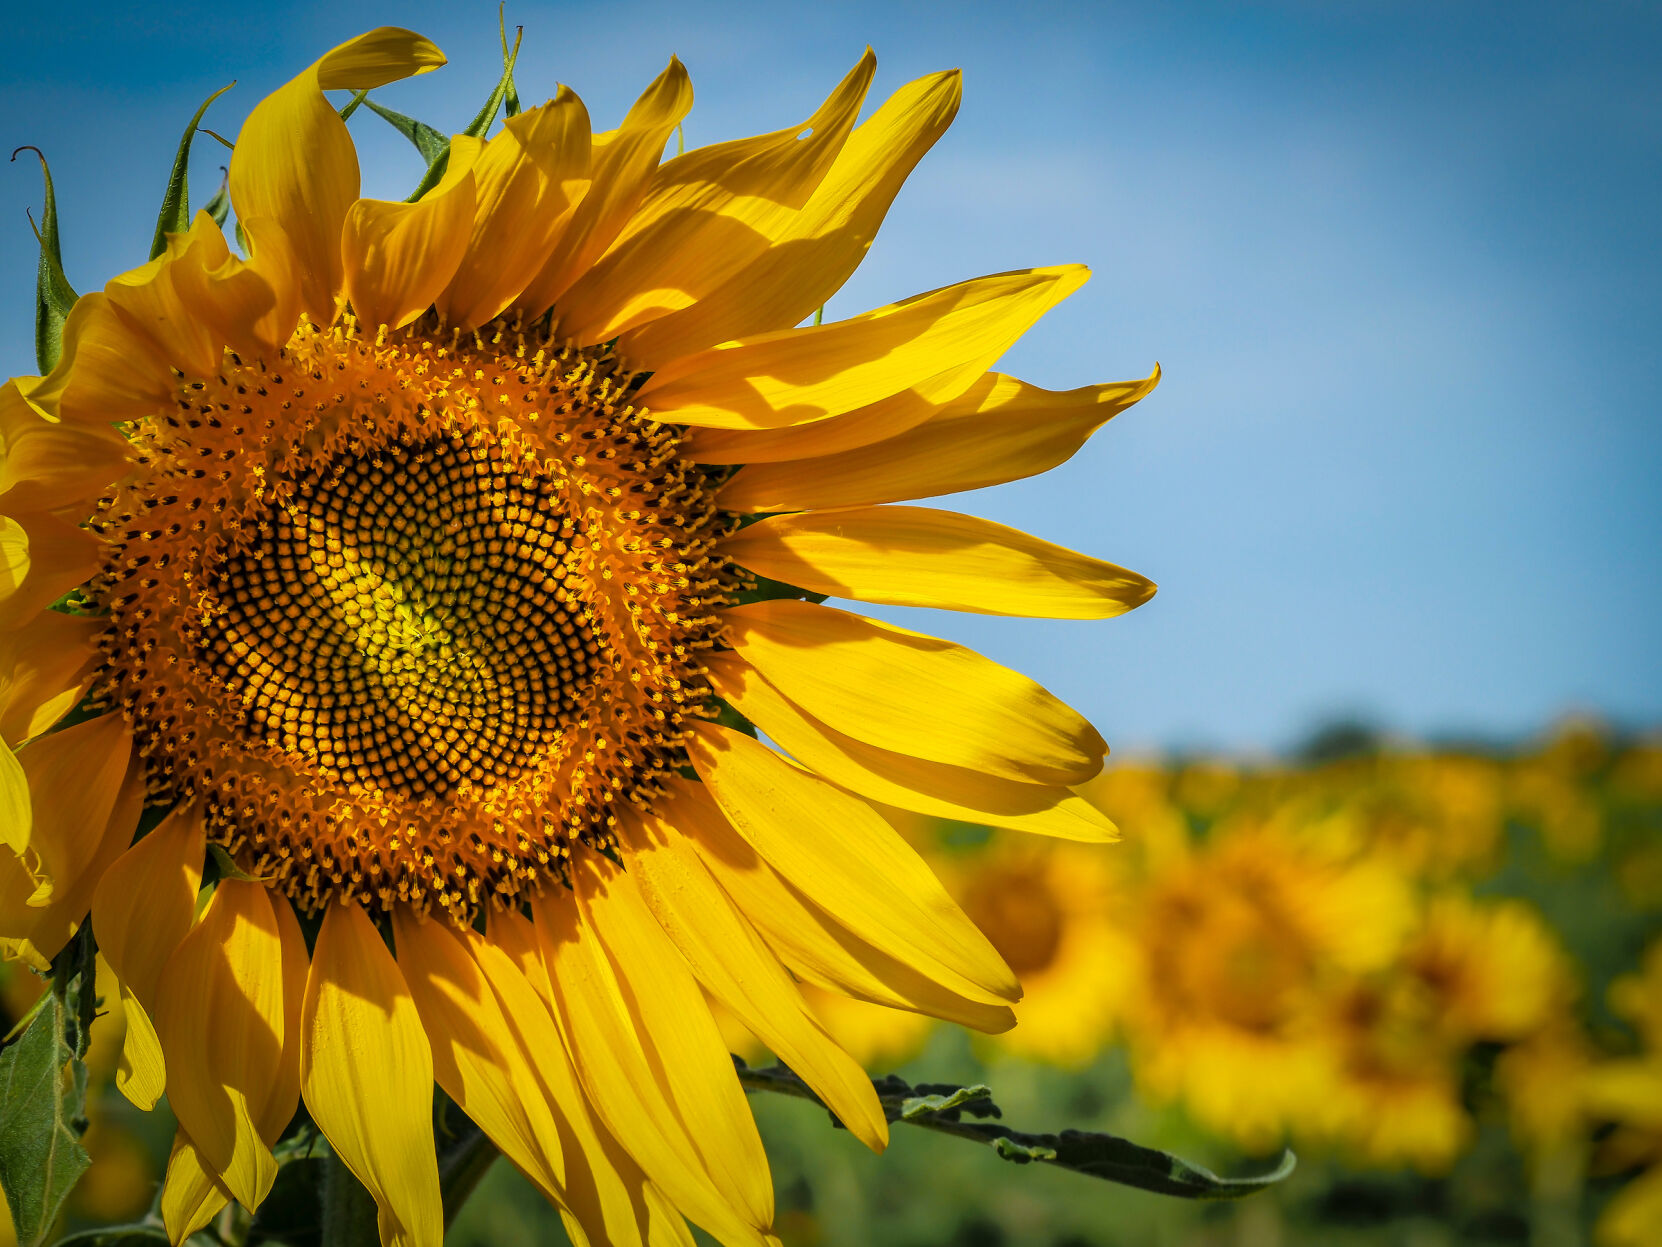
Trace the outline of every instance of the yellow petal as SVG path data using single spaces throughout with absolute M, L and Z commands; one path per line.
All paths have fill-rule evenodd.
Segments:
M 168 251 L 145 265 L 108 282 L 102 292 L 80 299 L 65 326 L 63 357 L 30 397 L 34 403 L 68 423 L 101 426 L 171 407 L 179 386 L 174 368 L 187 375 L 204 376 L 218 370 L 225 346 L 241 351 L 267 351 L 286 338 L 298 313 L 291 289 L 291 258 L 280 238 L 263 251 L 263 270 L 231 255 L 220 228 L 206 212 L 199 212 L 187 234 L 172 235 Z
M 30 794 L 27 776 L 12 750 L 0 738 L 0 824 L 6 847 L 19 854 L 26 850 L 29 843 L 33 824 L 32 819 Z
M 101 878 L 92 899 L 92 919 L 100 950 L 121 980 L 124 991 L 130 998 L 124 1072 L 117 1077 L 118 1087 L 140 1110 L 149 1111 L 163 1091 L 161 1051 L 151 1018 L 157 1006 L 157 989 L 168 961 L 193 926 L 205 850 L 205 831 L 200 807 L 194 802 L 177 807 L 153 831 L 124 852 Z
M 20 379 L 0 386 L 0 503 L 10 512 L 83 507 L 88 513 L 105 488 L 125 470 L 127 441 L 111 429 L 71 425 L 49 421 L 25 396 L 22 385 L 33 387 L 33 379 Z
M 778 511 L 865 505 L 960 492 L 1036 475 L 1065 462 L 1106 421 L 1147 395 L 1159 381 L 1158 366 L 1147 380 L 1091 386 L 1069 391 L 1051 391 L 993 372 L 919 425 L 826 454 L 824 445 L 787 445 L 786 434 L 814 432 L 821 425 L 769 434 L 780 462 L 761 462 L 739 434 L 724 434 L 730 444 L 724 448 L 702 437 L 699 459 L 713 463 L 712 453 L 732 453 L 734 462 L 751 462 L 720 491 L 722 505 L 734 511 Z
M 966 399 L 981 383 L 978 360 L 967 365 L 951 368 L 894 395 L 845 414 L 792 427 L 756 430 L 752 429 L 690 428 L 681 447 L 684 456 L 705 464 L 762 463 L 825 456 L 893 438 L 936 417 L 946 406 Z
M 177 1133 L 167 1166 L 161 1199 L 162 1221 L 173 1244 L 182 1244 L 190 1236 L 207 1225 L 232 1198 L 229 1192 L 205 1164 L 186 1132 L 180 1129 Z
M 800 211 L 743 218 L 761 247 L 710 247 L 725 260 L 720 268 L 707 264 L 704 282 L 677 281 L 675 291 L 692 295 L 695 302 L 621 335 L 619 353 L 650 368 L 724 341 L 799 324 L 842 286 L 864 257 L 890 205 L 911 170 L 952 122 L 961 96 L 960 74 L 955 70 L 926 77 L 903 87 L 849 137 L 833 164 Z M 717 286 L 708 279 L 722 271 L 729 275 Z M 732 219 L 724 210 L 720 224 Z
M 732 561 L 763 575 L 816 593 L 871 602 L 993 614 L 1065 619 L 1105 619 L 1124 613 L 1152 598 L 1156 586 L 1136 573 L 984 519 L 928 508 L 881 506 L 774 516 L 744 527 L 721 544 L 721 552 Z
M 438 1083 L 504 1154 L 550 1198 L 564 1204 L 566 1166 L 555 1109 L 532 1070 L 533 1056 L 521 1047 L 495 992 L 463 942 L 442 920 L 416 916 L 407 906 L 394 910 L 394 930 L 398 961 L 431 1044 L 434 1071 Z
M 961 646 L 838 610 L 790 599 L 729 608 L 724 614 L 735 652 L 811 717 L 862 743 L 935 762 L 981 770 L 1010 779 L 1061 785 L 1081 783 L 1100 772 L 1107 745 L 1088 722 L 1035 682 Z
M 255 1119 L 282 1064 L 285 1022 L 281 935 L 272 902 L 263 884 L 227 879 L 220 882 L 200 921 L 178 945 L 162 973 L 156 989 L 155 1023 L 168 1069 L 167 1090 L 170 1105 L 207 1166 L 217 1173 L 239 1202 L 252 1211 L 262 1202 L 276 1175 L 276 1163 Z
M 299 1054 L 302 1043 L 301 1011 L 308 975 L 308 957 L 304 938 L 287 898 L 274 892 L 271 897 L 283 951 L 281 971 L 284 1022 L 283 1053 L 276 1075 L 255 1114 L 259 1135 L 267 1146 L 274 1146 L 293 1118 L 299 1100 Z M 163 1219 L 173 1243 L 180 1243 L 211 1220 L 232 1197 L 221 1180 L 206 1165 L 187 1132 L 179 1130 L 168 1165 L 161 1201 Z
M 121 990 L 125 1027 L 122 1052 L 115 1079 L 117 1088 L 138 1110 L 147 1112 L 153 1109 L 165 1090 L 165 1056 L 149 1012 L 124 982 Z
M 326 89 L 367 89 L 442 66 L 445 58 L 431 42 L 407 30 L 383 27 L 338 46 L 253 108 L 238 137 L 229 166 L 231 200 L 251 242 L 255 267 L 264 263 L 263 251 L 274 236 L 282 241 L 273 244 L 292 257 L 302 309 L 319 325 L 332 322 L 342 277 L 341 241 L 343 221 L 359 193 L 359 171 L 356 153 L 344 122 L 322 93 Z
M 220 335 L 224 328 L 200 306 L 210 289 L 209 275 L 244 273 L 247 266 L 230 255 L 219 226 L 205 211 L 198 213 L 188 233 L 172 236 L 168 250 L 146 264 L 107 283 L 104 292 L 110 304 L 129 325 L 143 333 L 153 345 L 150 353 L 189 376 L 203 376 L 217 369 L 226 339 Z M 253 321 L 277 301 L 267 285 L 260 300 L 265 306 L 251 309 Z M 245 272 L 249 292 L 258 292 L 264 281 L 256 273 Z M 236 336 L 246 339 L 247 325 Z
M 618 130 L 592 137 L 589 185 L 542 268 L 516 299 L 515 306 L 536 316 L 544 312 L 583 275 L 626 226 L 645 195 L 667 139 L 692 106 L 692 89 L 683 66 L 673 56 L 668 66 L 641 95 Z
M 968 281 L 835 323 L 757 335 L 686 356 L 649 378 L 636 400 L 666 422 L 718 428 L 774 428 L 831 418 L 892 396 L 948 370 L 963 370 L 965 389 L 1040 315 L 1083 284 L 1089 271 L 1078 265 L 1001 274 Z
M 349 210 L 344 223 L 342 244 L 345 293 L 361 325 L 402 328 L 424 313 L 454 277 L 467 249 L 476 206 L 476 189 L 470 165 L 478 144 L 460 135 L 453 141 L 445 178 L 417 203 L 359 199 Z
M 49 608 L 59 598 L 89 580 L 98 571 L 102 546 L 90 532 L 58 516 L 36 512 L 5 517 L 0 526 L 0 635 L 18 629 L 36 613 Z
M 888 1144 L 887 1123 L 869 1078 L 820 1025 L 782 965 L 720 889 L 686 837 L 660 819 L 647 815 L 638 826 L 626 819 L 618 831 L 626 865 L 649 909 L 708 991 L 731 1010 L 756 1037 L 805 1080 L 852 1133 L 877 1152 Z
M 713 690 L 811 771 L 870 800 L 934 817 L 1089 842 L 1106 842 L 1119 838 L 1113 822 L 1069 788 L 1015 781 L 980 771 L 930 762 L 864 745 L 813 720 L 732 654 L 718 654 L 705 659 Z
M 37 884 L 24 906 L 0 905 L 0 938 L 27 941 L 36 955 L 49 960 L 62 948 L 86 914 L 101 876 L 130 844 L 145 798 L 144 767 L 132 765 L 133 739 L 119 713 L 104 715 L 35 740 L 18 755 L 29 784 L 32 819 L 24 861 Z
M 585 937 L 597 941 L 609 956 L 635 1031 L 662 1090 L 693 1143 L 713 1184 L 747 1224 L 766 1231 L 773 1218 L 773 1196 L 767 1161 L 745 1095 L 734 1074 L 730 1056 L 687 965 L 644 904 L 632 878 L 596 853 L 583 853 L 572 862 L 572 885 Z
M 8 636 L 0 638 L 0 673 L 9 668 L 9 690 L 5 686 L 5 675 L 0 675 L 0 740 L 20 742 L 34 738 L 79 703 L 103 657 L 97 639 L 107 622 L 102 617 L 70 615 L 47 609 L 36 614 Z
M 294 1116 L 300 1101 L 300 1059 L 305 1037 L 302 1025 L 302 1013 L 309 974 L 310 962 L 304 934 L 288 897 L 272 891 L 270 897 L 277 923 L 281 949 L 282 1006 L 284 1022 L 282 1055 L 277 1069 L 256 1109 L 255 1117 L 261 1138 L 269 1146 L 274 1146 Z
M 868 805 L 794 765 L 750 736 L 714 724 L 695 724 L 690 754 L 698 773 L 729 820 L 751 846 L 791 884 L 858 935 L 961 994 L 994 1005 L 1021 998 L 1020 986 L 998 953 L 950 897 L 922 858 Z
M 0 515 L 0 604 L 6 603 L 20 591 L 31 565 L 29 532 L 20 521 Z
M 561 331 L 584 340 L 605 340 L 696 303 L 738 277 L 788 231 L 790 221 L 808 201 L 847 141 L 875 69 L 875 58 L 869 49 L 813 116 L 798 125 L 764 135 L 696 149 L 665 164 L 616 245 L 560 300 Z M 799 315 L 783 320 L 764 319 L 755 329 L 784 328 L 803 319 Z M 628 355 L 643 367 L 653 367 L 667 355 Z
M 455 275 L 435 304 L 446 323 L 466 329 L 483 324 L 508 306 L 545 262 L 570 216 L 590 168 L 590 122 L 585 106 L 569 88 L 562 87 L 554 100 L 510 118 L 479 155 L 473 167 L 478 196 L 470 235 Z
M 329 907 L 315 945 L 302 1016 L 303 1045 L 300 1054 L 300 1082 L 305 1103 L 338 1156 L 376 1199 L 382 1247 L 441 1247 L 443 1223 L 431 1117 L 433 1056 L 407 983 L 368 915 L 354 903 Z
M 461 935 L 472 957 L 495 993 L 515 1042 L 528 1057 L 541 1094 L 555 1107 L 565 1164 L 564 1200 L 590 1243 L 622 1246 L 663 1242 L 692 1243 L 683 1219 L 675 1213 L 609 1131 L 597 1121 L 583 1091 L 552 1012 L 544 964 L 532 925 L 518 913 L 492 910 L 485 938 L 470 930 Z
M 570 895 L 545 895 L 532 903 L 537 932 L 548 974 L 548 991 L 573 1064 L 595 1113 L 650 1178 L 682 1212 L 727 1244 L 765 1244 L 766 1222 L 757 1225 L 717 1189 L 702 1155 L 672 1102 L 662 1070 L 642 1045 L 658 1037 L 642 1033 L 634 1017 L 628 984 L 592 929 L 579 923 L 577 909 Z M 680 1022 L 663 1040 L 680 1035 Z
M 743 838 L 709 796 L 706 786 L 676 777 L 667 782 L 668 795 L 654 805 L 662 818 L 688 837 L 709 872 L 788 967 L 806 981 L 874 1003 L 941 1017 L 991 1034 L 1014 1025 L 1014 1013 L 1004 1004 L 989 1005 L 942 986 L 908 964 L 861 938 L 788 883 Z
M 60 362 L 32 393 L 32 400 L 66 423 L 97 427 L 140 417 L 170 405 L 175 384 L 173 373 L 148 336 L 122 316 L 103 291 L 83 295 L 71 309 L 63 328 Z

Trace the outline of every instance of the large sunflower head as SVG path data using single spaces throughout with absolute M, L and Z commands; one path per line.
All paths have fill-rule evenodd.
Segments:
M 998 273 L 830 323 L 802 324 L 851 275 L 906 175 L 953 119 L 958 75 L 921 78 L 858 121 L 875 65 L 869 51 L 812 115 L 784 129 L 660 159 L 693 96 L 674 60 L 615 128 L 600 133 L 570 90 L 508 118 L 495 136 L 456 135 L 411 202 L 362 199 L 352 139 L 325 90 L 366 91 L 443 64 L 436 47 L 406 30 L 380 29 L 333 50 L 254 109 L 235 143 L 228 183 L 246 255 L 203 212 L 154 259 L 75 303 L 55 368 L 0 390 L 0 738 L 5 850 L 0 850 L 0 937 L 12 953 L 42 963 L 90 916 L 131 1018 L 122 1087 L 144 1106 L 166 1091 L 181 1124 L 162 1207 L 177 1241 L 231 1198 L 257 1206 L 297 1100 L 379 1202 L 385 1241 L 436 1243 L 439 1229 L 428 1103 L 434 1078 L 593 1241 L 651 1241 L 686 1214 L 727 1242 L 763 1242 L 772 1213 L 765 1164 L 704 992 L 800 1072 L 857 1135 L 881 1147 L 887 1128 L 869 1082 L 813 1018 L 798 983 L 993 1030 L 1009 1026 L 1017 978 L 872 804 L 1078 840 L 1111 839 L 1111 824 L 1072 789 L 1099 772 L 1106 745 L 1084 719 L 1039 685 L 956 645 L 822 604 L 828 596 L 1007 615 L 1102 619 L 1143 603 L 1154 587 L 1135 573 L 966 515 L 892 504 L 1033 475 L 1060 462 L 1157 379 L 1054 392 L 990 370 L 1001 352 L 1087 275 L 1077 266 Z

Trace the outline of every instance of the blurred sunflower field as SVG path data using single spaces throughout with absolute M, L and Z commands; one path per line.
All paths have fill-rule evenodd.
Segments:
M 1266 1168 L 1289 1145 L 1301 1161 L 1292 1180 L 1237 1204 L 1177 1204 L 902 1128 L 886 1157 L 872 1156 L 809 1102 L 753 1096 L 774 1169 L 786 1247 L 957 1244 L 1219 1246 L 1528 1244 L 1532 1247 L 1649 1247 L 1662 1242 L 1662 737 L 1628 738 L 1576 721 L 1521 749 L 1408 747 L 1341 730 L 1322 735 L 1298 761 L 1267 763 L 1191 758 L 1113 763 L 1086 791 L 1125 837 L 1110 850 L 889 812 L 1023 979 L 1016 1029 L 992 1038 L 818 992 L 811 997 L 828 1027 L 873 1073 L 990 1084 L 1006 1121 L 1027 1128 L 1058 1122 L 1135 1137 L 1233 1172 Z M 109 1087 L 91 1097 L 95 1164 L 73 1195 L 72 1220 L 100 1224 L 141 1216 L 153 1200 L 172 1126 L 135 1112 Z M 498 1164 L 448 1240 L 480 1247 L 564 1241 L 552 1211 L 509 1166 Z M 10 965 L 0 987 L 7 1029 L 27 1011 L 42 981 Z M 120 1045 L 120 1010 L 114 1003 L 94 1036 L 93 1079 L 109 1081 Z M 752 1064 L 772 1059 L 735 1022 L 727 1027 L 733 1051 Z

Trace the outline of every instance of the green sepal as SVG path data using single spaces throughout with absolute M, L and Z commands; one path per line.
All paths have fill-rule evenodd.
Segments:
M 67 1009 L 57 992 L 48 992 L 46 1001 L 19 1040 L 0 1053 L 0 1183 L 10 1209 L 20 1247 L 35 1247 L 44 1242 L 72 1188 L 91 1163 L 76 1123 L 83 1119 L 87 1070 L 66 1041 Z
M 470 123 L 461 133 L 473 137 L 483 137 L 510 96 L 513 102 L 508 115 L 516 115 L 519 111 L 517 94 L 514 87 L 513 74 L 522 36 L 522 28 L 511 49 L 507 45 L 504 26 L 501 31 L 504 56 L 504 69 L 500 80 L 485 103 Z M 447 170 L 450 144 L 449 140 L 443 140 L 443 149 L 430 162 L 424 175 L 406 201 L 414 203 L 440 182 Z M 499 24 L 503 21 L 499 9 Z
M 364 97 L 363 103 L 373 112 L 385 120 L 414 145 L 425 161 L 430 164 L 447 155 L 449 148 L 449 139 L 434 128 L 379 104 L 373 100 Z
M 364 88 L 355 92 L 349 101 L 338 109 L 338 115 L 343 121 L 348 120 L 367 99 L 370 88 Z
M 505 69 L 504 113 L 509 117 L 516 116 L 521 110 L 520 102 L 512 75 L 513 62 L 517 59 L 517 55 L 523 35 L 523 26 L 516 26 L 516 37 L 511 52 L 506 38 L 505 17 L 505 3 L 499 3 L 499 34 Z
M 223 228 L 229 216 L 230 202 L 228 190 L 228 169 L 222 167 L 222 177 L 220 185 L 214 196 L 204 205 L 204 209 L 219 227 Z
M 254 876 L 243 870 L 220 844 L 211 843 L 207 846 L 209 857 L 217 871 L 217 880 L 234 880 L 246 882 L 270 883 L 276 876 Z
M 11 158 L 14 162 L 19 151 L 32 150 L 40 160 L 44 184 L 44 201 L 41 224 L 35 231 L 41 252 L 37 269 L 35 346 L 38 369 L 43 376 L 50 373 L 61 357 L 63 325 L 78 296 L 64 274 L 61 255 L 58 215 L 54 187 L 47 160 L 39 148 L 28 145 L 14 149 Z
M 187 126 L 181 139 L 157 221 L 149 258 L 154 259 L 166 251 L 168 234 L 186 233 L 190 225 L 188 182 L 189 158 L 195 136 L 209 105 L 236 85 L 234 80 L 207 98 L 198 109 Z
M 828 598 L 826 594 L 810 592 L 784 582 L 778 581 L 753 572 L 746 572 L 754 582 L 752 587 L 736 591 L 730 595 L 733 605 L 745 605 L 763 601 L 782 599 L 800 599 L 815 603 L 822 603 Z

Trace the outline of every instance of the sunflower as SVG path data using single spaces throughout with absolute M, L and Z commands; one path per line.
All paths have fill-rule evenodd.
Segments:
M 1662 938 L 1648 945 L 1638 972 L 1617 978 L 1608 992 L 1612 1010 L 1631 1024 L 1641 1041 L 1637 1054 L 1603 1061 L 1584 1072 L 1580 1086 L 1584 1110 L 1594 1118 L 1615 1127 L 1600 1138 L 1596 1160 L 1599 1173 L 1632 1173 L 1631 1177 L 1602 1210 L 1593 1238 L 1602 1247 L 1645 1247 L 1662 1237 Z
M 272 1186 L 275 1144 L 302 1101 L 336 1154 L 377 1200 L 384 1243 L 436 1244 L 443 1230 L 429 1105 L 435 1080 L 591 1242 L 687 1241 L 683 1215 L 729 1244 L 771 1242 L 772 1193 L 762 1146 L 703 993 L 707 991 L 810 1084 L 858 1138 L 880 1150 L 887 1126 L 869 1080 L 814 1019 L 797 982 L 991 1031 L 1010 1026 L 1017 977 L 870 802 L 1082 841 L 1111 840 L 1113 826 L 1072 790 L 1100 770 L 1106 746 L 1091 725 L 1040 685 L 956 645 L 823 604 L 821 595 L 1003 615 L 1103 619 L 1145 602 L 1154 587 L 1139 575 L 967 515 L 887 504 L 1030 476 L 1060 462 L 1158 379 L 1050 392 L 989 369 L 1003 350 L 1088 275 L 1077 265 L 985 276 L 833 323 L 802 325 L 853 272 L 904 178 L 952 120 L 961 92 L 956 72 L 911 82 L 856 125 L 875 65 L 868 51 L 810 118 L 772 133 L 660 157 L 692 103 L 686 71 L 673 60 L 613 130 L 598 133 L 572 91 L 511 116 L 494 138 L 455 137 L 441 178 L 412 203 L 363 199 L 352 139 L 324 90 L 366 90 L 443 64 L 439 49 L 411 32 L 384 27 L 335 48 L 252 110 L 228 170 L 246 260 L 204 212 L 155 259 L 74 304 L 55 368 L 0 391 L 0 644 L 8 687 L 0 720 L 6 851 L 0 854 L 0 935 L 13 955 L 42 964 L 89 915 L 131 1018 L 120 1086 L 145 1107 L 165 1091 L 180 1123 L 161 1205 L 176 1242 L 232 1198 L 253 1209 Z
M 1476 1043 L 1519 1044 L 1569 1023 L 1575 990 L 1569 960 L 1545 922 L 1533 908 L 1518 899 L 1481 902 L 1457 891 L 1432 897 L 1399 956 L 1385 973 L 1360 978 L 1335 995 L 1331 1024 L 1341 1059 L 1340 1079 L 1323 1106 L 1324 1130 L 1376 1168 L 1409 1163 L 1428 1173 L 1444 1173 L 1474 1139 L 1474 1124 L 1461 1099 L 1462 1060 Z M 1523 1057 L 1509 1077 L 1526 1074 L 1530 1057 Z M 1542 1101 L 1537 1117 L 1552 1117 L 1554 1106 Z M 1519 1105 L 1520 1121 L 1537 1106 Z M 1553 1059 L 1543 1046 L 1531 1056 Z
M 1017 1025 L 988 1042 L 997 1050 L 1073 1069 L 1082 1069 L 1098 1055 L 1112 1031 L 1127 989 L 1128 939 L 1119 924 L 1126 907 L 1119 898 L 1124 886 L 1101 855 L 1084 845 L 1055 841 L 996 841 L 983 850 L 943 859 L 943 876 L 953 894 L 1019 978 L 1025 994 L 1015 1009 Z
M 1199 1122 L 1255 1151 L 1272 1146 L 1328 1105 L 1341 1078 L 1341 1054 L 1325 1019 L 1332 998 L 1360 975 L 1389 966 L 1405 938 L 1412 915 L 1411 898 L 1403 878 L 1380 862 L 1350 858 L 1253 816 L 1233 816 L 1188 855 L 1165 862 L 1141 891 L 1133 924 L 1134 960 L 1124 1022 L 1138 1087 L 1155 1102 L 1180 1100 Z

